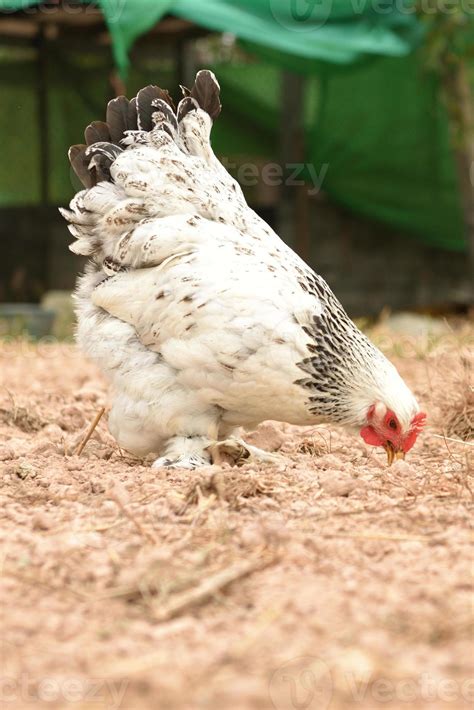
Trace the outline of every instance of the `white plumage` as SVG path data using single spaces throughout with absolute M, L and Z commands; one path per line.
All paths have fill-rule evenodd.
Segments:
M 109 377 L 113 390 L 113 403 L 108 426 L 120 445 L 139 456 L 154 452 L 161 455 L 156 464 L 193 467 L 210 461 L 215 442 L 229 439 L 238 427 L 253 427 L 265 418 L 301 424 L 330 420 L 360 427 L 371 424 L 369 410 L 383 417 L 389 412 L 396 416 L 400 437 L 410 434 L 419 411 L 416 401 L 392 365 L 354 326 L 324 281 L 307 267 L 247 205 L 240 188 L 213 154 L 209 140 L 212 121 L 220 111 L 218 84 L 211 72 L 199 72 L 194 88 L 175 110 L 167 93 L 156 87 L 146 87 L 132 103 L 122 97 L 109 105 L 107 123 L 95 123 L 85 131 L 89 146 L 77 146 L 71 150 L 71 161 L 86 187 L 63 212 L 76 239 L 72 251 L 92 257 L 77 290 L 78 342 Z M 385 411 L 370 410 L 381 403 Z M 404 450 L 393 442 L 392 450 Z

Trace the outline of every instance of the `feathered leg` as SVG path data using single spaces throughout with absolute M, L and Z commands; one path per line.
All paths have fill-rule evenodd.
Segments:
M 176 436 L 169 440 L 164 447 L 164 454 L 153 463 L 153 468 L 183 468 L 193 470 L 201 466 L 220 465 L 227 463 L 238 466 L 250 460 L 260 463 L 281 463 L 286 460 L 280 455 L 266 452 L 239 439 L 230 439 L 212 442 L 204 437 L 192 437 Z
M 212 464 L 211 455 L 208 448 L 211 443 L 210 440 L 204 437 L 190 436 L 177 436 L 168 440 L 164 448 L 163 455 L 154 462 L 153 468 L 183 468 L 192 470 L 201 466 Z
M 233 465 L 238 465 L 251 460 L 260 463 L 281 463 L 285 461 L 283 457 L 277 454 L 272 454 L 250 444 L 239 438 L 232 437 L 224 440 L 213 443 L 208 449 L 211 455 L 212 464 L 230 463 Z

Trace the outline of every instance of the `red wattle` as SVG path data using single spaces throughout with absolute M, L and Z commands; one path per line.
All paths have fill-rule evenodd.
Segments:
M 367 426 L 362 428 L 360 432 L 361 436 L 367 444 L 375 446 L 383 446 L 384 444 L 382 439 L 371 426 Z

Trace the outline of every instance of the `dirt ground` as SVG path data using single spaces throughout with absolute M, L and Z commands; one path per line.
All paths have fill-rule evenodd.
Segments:
M 469 708 L 474 698 L 472 674 L 472 534 L 469 527 L 473 503 L 472 393 L 467 379 L 474 329 L 457 323 L 450 334 L 429 341 L 395 337 L 382 329 L 374 333 L 414 390 L 429 415 L 429 426 L 408 458 L 387 469 L 385 453 L 366 446 L 358 435 L 333 427 L 298 428 L 269 422 L 252 435 L 252 442 L 280 453 L 281 464 L 203 469 L 197 472 L 154 470 L 117 449 L 103 419 L 81 457 L 73 454 L 101 406 L 107 404 L 107 388 L 98 371 L 70 345 L 13 343 L 0 344 L 0 425 L 2 612 L 3 665 L 0 680 L 0 706 L 7 708 L 40 707 L 90 709 L 326 710 L 344 708 Z

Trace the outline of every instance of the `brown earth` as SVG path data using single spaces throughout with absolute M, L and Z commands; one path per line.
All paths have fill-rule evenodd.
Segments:
M 472 674 L 472 538 L 469 525 L 473 501 L 472 394 L 467 377 L 474 332 L 469 326 L 456 326 L 450 335 L 427 342 L 374 332 L 429 412 L 429 427 L 408 457 L 387 469 L 384 452 L 367 448 L 358 436 L 333 427 L 300 428 L 266 423 L 252 439 L 282 454 L 281 465 L 206 468 L 197 472 L 156 470 L 118 450 L 103 419 L 81 457 L 73 454 L 108 394 L 100 374 L 69 345 L 31 345 L 21 342 L 0 345 L 0 436 L 3 665 L 0 680 L 1 707 L 112 708 L 322 710 L 344 708 L 468 708 L 474 697 Z M 443 434 L 472 441 L 443 440 Z

